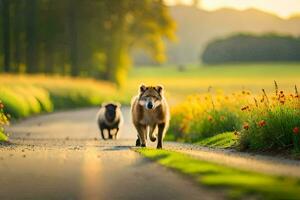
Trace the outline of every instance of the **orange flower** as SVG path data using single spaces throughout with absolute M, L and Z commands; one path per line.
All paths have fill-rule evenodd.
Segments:
M 0 103 L 0 109 L 3 109 L 4 107 L 4 105 L 1 101 Z
M 299 127 L 294 127 L 293 130 L 293 132 L 296 136 L 299 132 Z
M 250 129 L 249 128 L 249 124 L 248 123 L 244 123 L 243 128 L 246 130 Z
M 261 127 L 265 126 L 266 125 L 266 121 L 264 120 L 260 120 L 262 121 L 258 122 L 258 126 Z
M 208 121 L 212 121 L 213 119 L 211 115 L 208 116 Z

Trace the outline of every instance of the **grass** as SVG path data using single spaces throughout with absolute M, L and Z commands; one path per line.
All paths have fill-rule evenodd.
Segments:
M 249 91 L 245 90 L 229 94 L 208 92 L 207 94 L 197 94 L 189 96 L 186 100 L 177 105 L 172 108 L 172 116 L 168 135 L 174 135 L 167 138 L 175 140 L 189 142 L 197 142 L 201 141 L 205 138 L 210 138 L 221 133 L 228 132 L 234 132 L 239 135 L 237 142 L 241 150 L 246 150 L 280 152 L 295 154 L 300 153 L 300 98 L 298 90 L 295 85 L 293 93 L 287 93 L 280 88 L 275 81 L 274 86 L 273 93 L 267 94 L 263 88 L 261 94 L 253 94 Z
M 166 94 L 171 105 L 173 105 L 185 99 L 187 95 L 198 93 L 205 93 L 211 86 L 216 92 L 220 89 L 228 93 L 245 89 L 245 88 L 254 92 L 259 92 L 263 87 L 268 92 L 273 90 L 271 83 L 276 79 L 280 84 L 282 89 L 288 92 L 291 92 L 291 86 L 295 84 L 300 85 L 300 63 L 255 63 L 251 64 L 237 64 L 215 65 L 211 65 L 207 66 L 203 65 L 194 65 L 196 64 L 187 65 L 184 71 L 178 70 L 176 66 L 167 66 L 159 67 L 145 66 L 133 68 L 129 74 L 128 80 L 125 84 L 122 92 L 131 95 L 136 94 L 138 85 L 142 83 L 149 84 L 161 84 L 165 86 L 166 90 Z
M 4 133 L 0 131 L 0 142 L 7 141 L 8 139 L 8 138 Z
M 197 159 L 181 153 L 165 150 L 157 150 L 146 148 L 144 149 L 137 149 L 136 151 L 148 158 L 157 162 L 164 166 L 168 167 L 190 177 L 202 185 L 218 189 L 225 190 L 229 198 L 241 199 L 247 196 L 252 196 L 256 198 L 265 199 L 298 199 L 300 195 L 300 180 L 295 178 L 280 177 L 245 171 L 208 162 L 199 160 Z
M 4 105 L 1 101 L 0 99 L 0 142 L 7 141 L 8 139 L 8 138 L 4 133 L 4 129 L 3 127 L 4 125 L 8 125 L 9 124 L 9 120 L 5 113 L 4 112 Z
M 218 148 L 224 149 L 225 148 L 233 148 L 236 144 L 237 146 L 238 139 L 237 135 L 234 134 L 234 132 L 227 132 L 225 133 L 217 134 L 217 135 L 207 138 L 201 140 L 197 142 L 196 143 L 196 144 L 207 147 Z
M 44 112 L 52 112 L 53 110 L 83 107 L 100 105 L 101 102 L 113 99 L 117 99 L 122 102 L 122 97 L 117 97 L 117 91 L 113 84 L 101 81 L 96 81 L 91 79 L 79 78 L 72 78 L 56 76 L 30 75 L 0 75 L 0 99 L 5 106 L 5 112 L 10 114 L 12 118 L 20 118 Z

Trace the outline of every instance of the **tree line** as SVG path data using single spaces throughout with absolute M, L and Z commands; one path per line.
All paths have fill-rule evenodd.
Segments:
M 300 37 L 296 37 L 285 35 L 280 35 L 272 33 L 267 34 L 259 35 L 244 34 L 240 34 L 234 35 L 224 39 L 218 39 L 209 43 L 205 49 L 202 55 L 202 62 L 209 64 L 213 64 L 233 62 L 266 62 L 273 61 L 271 62 L 292 61 L 300 61 Z
M 0 8 L 1 12 L 0 19 L 1 26 L 0 31 L 0 43 L 2 47 L 0 51 L 0 71 L 10 73 L 36 73 L 59 74 L 77 76 L 91 76 L 112 81 L 120 84 L 126 75 L 127 70 L 130 65 L 130 52 L 135 48 L 143 48 L 158 62 L 163 62 L 165 58 L 164 49 L 164 38 L 173 39 L 175 26 L 167 8 L 162 0 L 41 0 L 0 0 Z

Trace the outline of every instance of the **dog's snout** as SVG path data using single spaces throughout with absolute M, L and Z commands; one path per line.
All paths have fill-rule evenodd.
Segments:
M 148 109 L 152 109 L 154 106 L 152 102 L 148 102 L 147 107 Z

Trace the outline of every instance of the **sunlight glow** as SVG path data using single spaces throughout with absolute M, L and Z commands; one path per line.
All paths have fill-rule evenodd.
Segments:
M 236 9 L 241 10 L 252 8 L 258 9 L 263 11 L 272 13 L 277 15 L 283 18 L 287 18 L 296 15 L 300 15 L 300 0 L 199 0 L 199 6 L 204 9 L 206 10 L 210 10 L 210 11 L 226 7 L 227 8 L 232 8 Z M 165 0 L 165 2 L 169 5 L 174 5 L 179 3 L 182 4 L 190 5 L 194 2 L 196 1 L 192 0 Z

